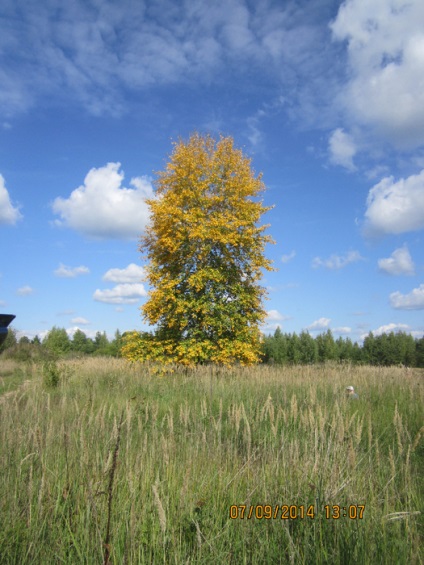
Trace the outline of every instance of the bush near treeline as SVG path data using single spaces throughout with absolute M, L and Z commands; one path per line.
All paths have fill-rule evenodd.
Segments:
M 307 331 L 302 331 L 299 335 L 295 333 L 283 333 L 278 327 L 274 334 L 263 337 L 262 348 L 262 362 L 266 364 L 289 365 L 300 365 L 320 363 L 331 361 L 384 366 L 403 365 L 409 367 L 424 367 L 424 337 L 414 339 L 411 335 L 404 332 L 390 332 L 375 337 L 371 331 L 361 345 L 352 341 L 349 337 L 334 339 L 331 330 L 313 337 Z M 46 359 L 52 357 L 84 356 L 89 355 L 119 357 L 124 335 L 117 329 L 113 339 L 109 340 L 105 332 L 98 332 L 93 340 L 81 330 L 77 330 L 71 339 L 64 328 L 53 327 L 42 341 L 37 336 L 31 340 L 25 335 L 18 340 L 14 328 L 9 329 L 8 337 L 0 348 L 0 353 L 7 357 L 25 361 L 31 359 Z M 142 332 L 142 336 L 149 336 L 148 332 Z

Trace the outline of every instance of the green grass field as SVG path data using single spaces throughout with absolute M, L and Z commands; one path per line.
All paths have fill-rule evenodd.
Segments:
M 154 375 L 154 368 L 112 359 L 86 359 L 47 367 L 0 363 L 0 490 L 0 560 L 2 564 L 98 563 L 131 564 L 279 564 L 423 564 L 424 486 L 422 470 L 424 466 L 424 370 L 338 366 L 280 368 L 266 367 L 222 369 L 206 367 L 162 376 Z M 344 387 L 353 384 L 359 393 L 360 401 L 346 401 Z

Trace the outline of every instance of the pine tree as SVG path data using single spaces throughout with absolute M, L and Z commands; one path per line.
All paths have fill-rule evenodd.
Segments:
M 270 209 L 256 199 L 265 188 L 260 176 L 255 176 L 248 158 L 235 148 L 231 137 L 222 137 L 217 141 L 210 137 L 193 134 L 188 142 L 177 143 L 165 170 L 159 174 L 156 184 L 156 198 L 148 200 L 151 222 L 141 240 L 140 250 L 148 261 L 146 278 L 151 288 L 148 299 L 142 308 L 143 317 L 151 325 L 158 326 L 154 334 L 133 333 L 126 336 L 122 352 L 128 359 L 152 359 L 189 364 L 208 362 L 253 364 L 260 359 L 261 341 L 259 327 L 266 315 L 261 302 L 267 292 L 257 283 L 262 276 L 261 269 L 272 270 L 271 262 L 264 257 L 264 244 L 273 240 L 262 232 L 269 226 L 257 226 L 263 213 Z

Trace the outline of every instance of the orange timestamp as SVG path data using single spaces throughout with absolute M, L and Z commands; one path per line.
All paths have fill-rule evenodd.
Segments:
M 315 505 L 270 505 L 234 505 L 230 506 L 229 518 L 234 520 L 239 519 L 263 519 L 267 520 L 274 519 L 290 520 L 303 519 L 313 519 L 320 515 L 328 519 L 337 519 L 341 518 L 358 519 L 362 519 L 364 514 L 365 505 L 351 505 L 347 506 L 333 505 L 325 505 L 322 512 L 317 512 Z

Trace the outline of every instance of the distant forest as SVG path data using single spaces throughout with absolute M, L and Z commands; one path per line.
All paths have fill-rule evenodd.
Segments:
M 334 339 L 331 330 L 313 337 L 307 331 L 303 331 L 299 334 L 282 333 L 278 327 L 274 334 L 264 338 L 263 349 L 263 362 L 284 365 L 322 363 L 328 361 L 349 362 L 353 364 L 362 364 L 384 366 L 403 365 L 409 367 L 424 367 L 424 337 L 415 340 L 411 335 L 404 332 L 395 332 L 386 333 L 376 336 L 371 332 L 365 337 L 362 346 L 353 341 L 349 337 Z
M 16 334 L 16 330 L 9 328 L 8 334 L 6 340 L 0 347 L 0 353 L 7 357 L 22 361 L 41 358 L 75 356 L 91 355 L 119 357 L 122 340 L 122 335 L 117 329 L 113 339 L 109 340 L 105 332 L 97 332 L 94 339 L 89 338 L 82 330 L 76 330 L 71 339 L 65 329 L 54 326 L 46 335 L 42 340 L 37 336 L 31 340 L 25 336 L 18 339 Z
M 278 327 L 272 335 L 265 336 L 262 345 L 262 361 L 267 364 L 286 365 L 300 365 L 322 363 L 329 361 L 384 366 L 403 365 L 407 367 L 424 367 L 424 337 L 414 339 L 411 335 L 404 332 L 390 332 L 376 336 L 371 332 L 366 336 L 362 345 L 352 341 L 349 337 L 334 339 L 331 330 L 313 337 L 307 331 L 302 331 L 299 335 L 295 333 L 283 333 Z M 71 339 L 64 328 L 53 327 L 41 341 L 37 336 L 31 340 L 25 336 L 18 339 L 13 328 L 9 329 L 7 338 L 0 348 L 0 352 L 5 357 L 23 361 L 40 358 L 94 355 L 119 357 L 123 335 L 117 329 L 113 339 L 109 340 L 105 332 L 98 332 L 92 340 L 81 330 L 77 330 Z

